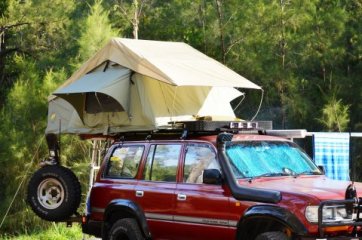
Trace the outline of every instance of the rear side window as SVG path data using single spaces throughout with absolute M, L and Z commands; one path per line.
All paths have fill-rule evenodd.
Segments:
M 117 178 L 132 178 L 136 177 L 138 169 L 144 150 L 144 146 L 121 146 L 116 148 L 109 159 L 106 173 L 106 177 Z
M 181 144 L 175 145 L 152 145 L 148 154 L 147 159 L 146 165 L 144 171 L 143 176 L 145 180 L 156 181 L 161 181 L 174 182 L 176 181 L 176 177 L 178 162 L 181 150 Z
M 220 169 L 219 165 L 216 159 L 216 155 L 213 149 L 209 145 L 205 144 L 188 144 L 186 151 L 184 167 L 184 175 L 183 182 L 188 183 L 194 183 L 199 184 L 203 182 L 203 171 L 206 169 Z

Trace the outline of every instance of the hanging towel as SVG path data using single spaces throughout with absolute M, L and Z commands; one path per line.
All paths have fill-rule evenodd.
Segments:
M 324 166 L 326 176 L 333 179 L 340 180 L 350 180 L 349 173 L 349 167 L 350 137 L 349 133 L 314 133 L 314 160 L 316 164 Z

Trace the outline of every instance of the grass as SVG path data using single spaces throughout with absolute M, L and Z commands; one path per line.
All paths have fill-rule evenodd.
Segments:
M 0 236 L 0 240 L 32 240 L 36 239 L 41 240 L 79 240 L 83 239 L 83 236 L 80 225 L 75 224 L 71 227 L 66 227 L 65 223 L 58 223 L 60 224 L 53 223 L 50 228 L 41 232 L 37 232 L 16 236 L 10 236 L 6 235 Z M 88 237 L 84 239 L 91 239 Z

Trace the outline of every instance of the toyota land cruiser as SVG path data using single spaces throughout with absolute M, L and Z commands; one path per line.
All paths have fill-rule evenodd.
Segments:
M 361 228 L 362 223 L 359 216 L 362 201 L 357 196 L 357 191 L 362 192 L 362 184 L 331 180 L 324 175 L 322 170 L 317 167 L 304 151 L 291 141 L 284 138 L 269 136 L 262 132 L 244 133 L 234 131 L 191 132 L 180 134 L 169 133 L 145 134 L 126 134 L 112 144 L 105 157 L 87 201 L 87 214 L 83 217 L 82 226 L 85 233 L 108 239 L 125 239 L 129 240 L 154 239 L 244 239 L 248 240 L 321 239 L 356 239 L 362 235 Z M 36 180 L 44 188 L 43 198 L 35 197 L 36 193 L 29 197 L 29 201 L 35 201 L 38 207 L 49 214 L 69 199 L 72 193 L 64 184 L 77 185 L 73 182 L 65 183 L 52 175 L 47 175 Z M 65 216 L 53 219 L 38 211 L 38 215 L 49 220 L 62 221 Z M 44 179 L 55 179 L 48 187 L 44 186 Z M 58 166 L 47 166 L 38 171 L 47 171 Z

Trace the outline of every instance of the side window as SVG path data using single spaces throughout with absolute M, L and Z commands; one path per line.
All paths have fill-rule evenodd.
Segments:
M 214 150 L 209 145 L 205 144 L 191 144 L 187 146 L 185 158 L 184 169 L 184 173 L 183 182 L 190 183 L 195 183 L 199 184 L 203 181 L 202 177 L 204 169 L 220 169 L 219 165 L 216 159 Z
M 110 158 L 108 162 L 107 170 L 105 176 L 113 178 L 133 178 L 136 176 L 141 159 L 144 151 L 144 146 L 121 146 L 116 148 Z
M 148 154 L 147 161 L 144 171 L 143 176 L 145 180 L 158 181 L 162 181 L 175 182 L 176 180 L 178 161 L 182 145 L 178 144 L 179 145 L 152 145 Z

